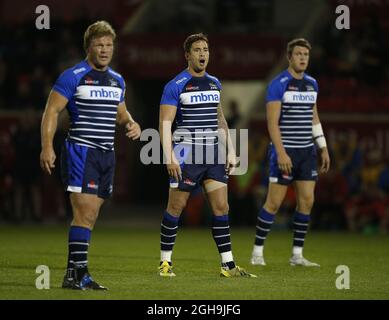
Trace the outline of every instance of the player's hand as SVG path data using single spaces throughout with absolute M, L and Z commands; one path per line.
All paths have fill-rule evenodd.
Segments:
M 320 167 L 319 172 L 322 173 L 327 173 L 330 167 L 330 159 L 328 151 L 329 150 L 325 147 L 320 149 Z
M 52 147 L 48 148 L 43 148 L 40 155 L 40 165 L 43 171 L 51 175 L 51 171 L 55 168 L 55 162 L 56 156 L 54 151 Z
M 230 152 L 228 152 L 227 157 L 226 166 L 226 170 L 229 175 L 232 174 L 237 166 L 238 163 L 236 155 L 234 151 Z
M 141 129 L 138 123 L 136 122 L 131 122 L 133 123 L 127 123 L 126 126 L 127 133 L 126 131 L 126 136 L 131 139 L 132 137 L 132 140 L 135 140 L 139 138 L 141 134 Z
M 182 174 L 180 165 L 175 163 L 171 163 L 173 164 L 167 164 L 167 170 L 170 177 L 174 178 L 177 182 L 181 180 L 182 180 Z
M 171 161 L 171 163 L 167 163 L 167 170 L 170 177 L 174 178 L 177 182 L 181 180 L 182 180 L 182 175 L 181 168 L 178 161 L 175 156 L 176 155 L 173 155 Z
M 293 166 L 292 162 L 290 158 L 286 152 L 284 152 L 277 155 L 278 162 L 278 166 L 281 171 L 286 173 L 289 175 L 291 175 Z

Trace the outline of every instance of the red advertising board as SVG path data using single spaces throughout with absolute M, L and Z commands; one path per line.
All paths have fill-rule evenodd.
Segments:
M 257 79 L 265 77 L 270 70 L 278 61 L 284 50 L 285 43 L 284 39 L 278 36 L 260 36 L 232 34 L 234 35 L 219 35 L 215 36 L 209 35 L 210 47 L 210 62 L 208 68 L 209 73 L 223 79 Z M 120 66 L 121 71 L 127 78 L 136 78 L 169 79 L 185 68 L 187 64 L 184 58 L 183 43 L 186 35 L 156 34 L 134 34 L 120 38 L 118 50 Z

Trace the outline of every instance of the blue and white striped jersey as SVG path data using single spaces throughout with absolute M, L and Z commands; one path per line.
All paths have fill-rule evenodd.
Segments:
M 70 115 L 71 125 L 68 134 L 67 140 L 77 144 L 99 149 L 109 151 L 114 149 L 114 142 L 117 108 L 120 103 L 124 101 L 125 88 L 125 84 L 121 75 L 109 68 L 105 71 L 98 71 L 94 69 L 84 60 L 75 66 L 63 72 L 57 80 L 53 89 L 68 99 L 68 103 L 66 107 Z
M 295 79 L 286 69 L 272 80 L 268 87 L 267 91 L 266 102 L 277 101 L 281 101 L 281 112 L 279 122 L 279 126 L 281 134 L 283 146 L 286 148 L 306 148 L 314 145 L 312 135 L 313 107 L 316 103 L 318 92 L 318 86 L 316 80 L 304 73 L 303 79 Z
M 186 69 L 165 85 L 160 104 L 175 106 L 177 107 L 176 122 L 177 127 L 173 135 L 173 140 L 182 144 L 208 146 L 217 145 L 218 125 L 217 110 L 220 100 L 221 82 L 216 78 L 206 73 L 204 77 L 193 77 Z

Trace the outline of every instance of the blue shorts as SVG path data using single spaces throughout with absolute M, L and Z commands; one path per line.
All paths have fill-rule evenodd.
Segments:
M 64 184 L 65 191 L 79 193 L 94 194 L 103 199 L 108 198 L 111 196 L 113 189 L 113 183 L 115 163 L 115 156 L 114 151 L 104 151 L 79 145 L 65 140 L 62 150 L 61 159 L 61 168 L 62 180 Z
M 215 152 L 213 164 L 205 164 L 185 163 L 186 159 L 191 156 L 191 149 L 187 148 L 181 149 L 179 154 L 177 150 L 177 146 L 175 146 L 175 151 L 176 157 L 180 164 L 182 176 L 182 180 L 177 182 L 174 178 L 170 177 L 169 180 L 171 188 L 177 188 L 182 191 L 190 192 L 202 186 L 202 182 L 205 180 L 210 179 L 221 182 L 227 184 L 228 182 L 228 174 L 224 164 L 217 163 L 217 152 Z
M 170 177 L 170 188 L 177 188 L 181 191 L 191 192 L 192 191 L 201 185 L 204 180 L 210 179 L 221 182 L 227 184 L 228 182 L 228 175 L 225 168 L 224 164 L 215 164 L 211 165 L 207 164 L 202 165 L 200 164 L 181 164 L 182 179 L 178 183 L 174 178 Z
M 292 170 L 292 174 L 289 176 L 278 168 L 277 156 L 274 145 L 270 144 L 268 155 L 270 171 L 269 177 L 269 181 L 274 183 L 278 183 L 284 185 L 288 185 L 294 181 L 317 181 L 318 176 L 317 169 L 317 157 L 316 150 L 315 146 L 310 147 L 306 148 L 284 148 L 291 159 L 293 166 Z

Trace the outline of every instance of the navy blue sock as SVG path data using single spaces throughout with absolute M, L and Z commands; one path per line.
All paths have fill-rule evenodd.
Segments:
M 301 249 L 304 245 L 305 237 L 308 230 L 309 223 L 310 219 L 310 215 L 303 214 L 296 211 L 294 216 L 293 225 L 294 234 L 293 239 L 293 247 L 301 247 Z
M 217 247 L 222 259 L 222 266 L 227 266 L 229 270 L 235 268 L 235 262 L 234 264 L 232 253 L 229 222 L 229 218 L 228 214 L 224 214 L 226 215 L 218 216 L 214 215 L 212 221 L 212 234 Z
M 71 226 L 69 231 L 68 246 L 69 250 L 68 257 L 68 275 L 67 273 L 68 278 L 72 278 L 76 277 L 78 282 L 81 280 L 84 274 L 88 272 L 87 266 L 88 262 L 87 258 L 89 243 L 91 236 L 91 230 L 87 228 L 76 226 Z
M 179 217 L 176 217 L 165 211 L 163 217 L 161 224 L 160 241 L 160 245 L 161 251 L 166 251 L 171 252 L 175 243 L 178 227 Z M 166 260 L 171 263 L 171 253 L 168 253 L 167 256 Z
M 268 212 L 263 208 L 262 208 L 259 213 L 257 218 L 256 231 L 255 245 L 259 246 L 263 246 L 266 238 L 269 232 L 274 221 L 275 214 L 272 214 Z

